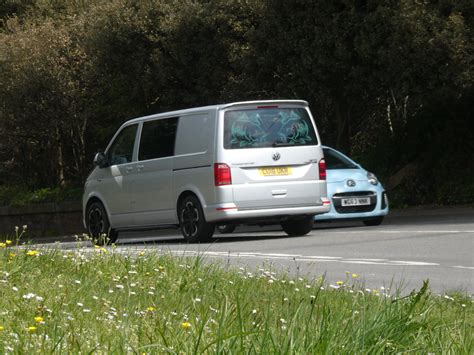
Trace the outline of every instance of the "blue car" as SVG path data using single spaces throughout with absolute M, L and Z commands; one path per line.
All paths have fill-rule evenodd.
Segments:
M 387 194 L 383 187 L 374 174 L 367 171 L 358 164 L 340 152 L 330 147 L 323 146 L 323 150 L 325 158 L 327 171 L 327 188 L 328 196 L 331 201 L 331 210 L 327 213 L 314 216 L 316 221 L 321 221 L 351 219 L 360 219 L 365 225 L 372 226 L 380 225 L 389 211 L 388 199 Z

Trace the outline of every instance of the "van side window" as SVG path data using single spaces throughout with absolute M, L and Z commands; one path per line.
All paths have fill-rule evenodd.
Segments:
M 136 135 L 138 124 L 134 124 L 123 128 L 114 141 L 107 152 L 107 158 L 111 165 L 116 165 L 128 163 L 132 161 L 133 156 L 133 152 Z
M 146 160 L 171 156 L 174 156 L 174 150 L 176 134 L 176 130 L 178 122 L 178 117 L 173 117 L 171 118 L 161 119 L 144 122 L 140 141 L 139 154 L 138 160 Z

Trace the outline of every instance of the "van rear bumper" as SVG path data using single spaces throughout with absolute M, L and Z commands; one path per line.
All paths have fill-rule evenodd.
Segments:
M 208 222 L 233 222 L 249 220 L 258 220 L 263 222 L 268 221 L 275 221 L 276 222 L 290 219 L 295 216 L 308 215 L 315 215 L 330 212 L 330 204 L 295 206 L 289 206 L 268 208 L 256 209 L 239 209 L 233 204 L 221 204 L 219 205 L 209 205 L 204 208 L 205 217 Z

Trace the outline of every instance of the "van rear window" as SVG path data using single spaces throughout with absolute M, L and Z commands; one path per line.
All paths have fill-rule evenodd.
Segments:
M 226 111 L 224 118 L 224 149 L 262 148 L 266 147 L 289 146 L 316 145 L 318 144 L 317 138 L 311 120 L 306 109 L 302 108 L 261 108 L 257 109 Z

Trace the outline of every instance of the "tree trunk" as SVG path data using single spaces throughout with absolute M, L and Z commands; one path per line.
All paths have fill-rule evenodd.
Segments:
M 56 128 L 56 132 L 57 154 L 57 166 L 58 182 L 59 186 L 63 188 L 66 186 L 65 171 L 65 166 L 63 150 L 59 128 Z
M 336 144 L 336 149 L 340 150 L 345 153 L 348 154 L 350 150 L 350 109 L 345 100 L 338 100 L 336 103 L 336 127 L 337 131 Z

